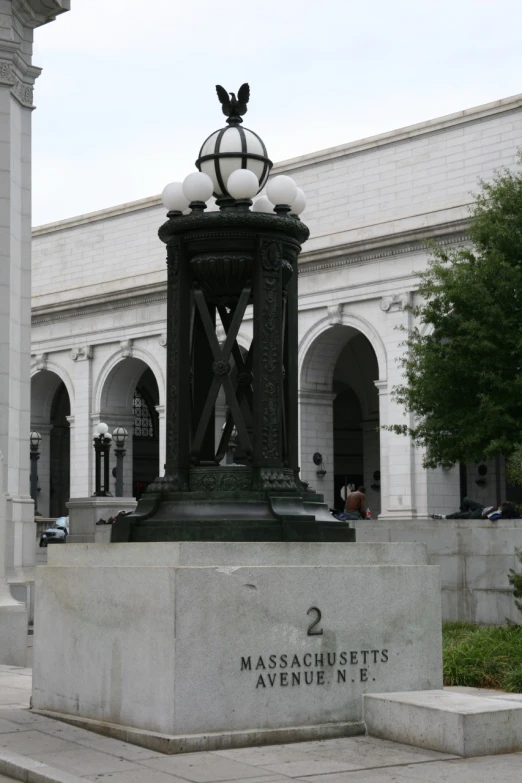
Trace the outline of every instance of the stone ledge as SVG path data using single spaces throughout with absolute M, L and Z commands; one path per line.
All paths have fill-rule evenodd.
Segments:
M 442 690 L 363 695 L 363 716 L 367 732 L 371 736 L 437 751 L 470 757 L 517 752 L 522 751 L 522 702 L 517 699 L 502 698 L 497 695 L 493 698 L 473 694 Z
M 365 734 L 364 723 L 359 721 L 330 723 L 305 726 L 199 734 L 177 735 L 167 735 L 83 718 L 79 718 L 46 710 L 34 710 L 35 713 L 79 727 L 108 737 L 140 746 L 152 751 L 168 754 L 188 753 L 192 752 L 226 750 L 277 744 L 284 744 L 356 736 Z
M 7 751 L 2 749 L 0 752 L 0 773 L 9 777 L 15 780 L 24 781 L 27 783 L 83 783 L 84 779 L 72 774 L 16 753 Z

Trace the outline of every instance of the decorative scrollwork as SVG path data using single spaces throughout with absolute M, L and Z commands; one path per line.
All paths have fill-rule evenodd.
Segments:
M 260 475 L 263 489 L 268 490 L 296 490 L 296 484 L 292 470 L 264 468 L 261 468 Z
M 197 468 L 191 470 L 190 475 L 190 491 L 211 491 L 234 492 L 247 490 L 251 488 L 252 484 L 252 477 L 251 470 L 238 465 L 227 467 L 217 467 L 213 469 Z

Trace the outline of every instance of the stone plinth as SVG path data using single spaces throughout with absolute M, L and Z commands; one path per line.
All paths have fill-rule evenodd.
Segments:
M 522 546 L 522 520 L 500 520 L 493 522 L 488 519 L 434 520 L 430 519 L 402 520 L 391 521 L 371 520 L 353 522 L 358 542 L 414 542 L 427 545 L 428 563 L 440 566 L 442 594 L 442 619 L 449 621 L 463 621 L 488 625 L 504 624 L 506 618 L 519 623 L 520 615 L 513 599 L 513 589 L 508 580 L 509 569 L 519 570 L 515 550 Z
M 384 739 L 447 753 L 470 757 L 494 754 L 514 753 L 522 750 L 522 703 L 520 694 L 503 694 L 490 699 L 485 691 L 481 691 L 480 695 L 469 689 L 469 693 L 437 690 L 428 692 L 376 694 L 364 696 L 364 718 L 369 735 Z
M 417 545 L 274 543 L 152 543 L 148 544 L 70 545 L 49 550 L 50 565 L 37 571 L 33 701 L 34 709 L 186 739 L 191 749 L 229 746 L 256 743 L 275 731 L 282 740 L 287 730 L 296 739 L 330 735 L 334 724 L 361 724 L 362 693 L 441 688 L 442 682 L 440 591 L 438 567 L 427 566 L 424 548 Z
M 68 539 L 68 543 L 86 543 L 105 538 L 109 541 L 111 526 L 97 526 L 97 522 L 101 519 L 107 520 L 117 514 L 120 510 L 133 511 L 136 506 L 136 500 L 132 498 L 108 497 L 71 498 L 68 503 L 70 529 Z

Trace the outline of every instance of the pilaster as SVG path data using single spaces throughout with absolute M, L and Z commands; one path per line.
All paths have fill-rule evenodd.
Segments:
M 300 390 L 299 395 L 300 423 L 301 444 L 300 449 L 301 478 L 309 483 L 312 488 L 324 495 L 325 502 L 333 507 L 334 499 L 334 444 L 333 421 L 333 402 L 336 395 L 330 391 L 313 389 L 315 390 Z M 323 464 L 326 471 L 325 476 L 321 478 L 317 476 L 317 467 L 313 461 L 313 454 L 319 451 L 323 457 Z
M 417 517 L 415 475 L 415 453 L 412 439 L 408 436 L 400 435 L 387 431 L 381 431 L 381 519 L 412 518 Z M 404 356 L 403 343 L 406 337 L 405 330 L 409 331 L 412 325 L 411 302 L 410 291 L 383 298 L 380 305 L 383 312 L 387 313 L 386 326 L 388 369 L 388 377 L 387 388 L 376 383 L 379 389 L 381 414 L 380 419 L 382 425 L 405 424 L 412 427 L 413 421 L 412 415 L 405 412 L 401 405 L 394 400 L 391 394 L 393 387 L 401 383 L 403 379 L 403 372 L 398 360 Z
M 1 569 L 9 568 L 11 583 L 29 585 L 35 562 L 35 546 L 34 505 L 29 492 L 30 462 L 29 458 L 31 318 L 31 114 L 33 106 L 33 85 L 40 72 L 31 62 L 34 28 L 53 20 L 57 14 L 70 9 L 69 0 L 0 0 L 0 448 L 3 458 L 0 469 L 0 548 L 5 556 Z M 24 607 L 12 602 L 4 587 L 0 602 L 0 663 L 25 665 L 27 640 L 27 616 Z
M 91 422 L 92 388 L 92 360 L 93 350 L 91 346 L 78 346 L 72 349 L 71 354 L 74 364 L 75 411 L 74 420 L 74 426 L 71 426 L 71 438 L 70 449 L 71 469 L 70 498 L 89 497 L 93 491 L 93 456 L 92 442 L 93 426 Z

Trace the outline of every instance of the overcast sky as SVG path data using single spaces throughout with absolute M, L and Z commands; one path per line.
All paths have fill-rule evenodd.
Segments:
M 522 92 L 522 0 L 72 0 L 72 10 L 35 33 L 34 63 L 44 69 L 36 85 L 36 110 L 33 114 L 33 224 L 37 225 L 157 194 L 168 181 L 180 180 L 193 169 L 202 140 L 225 122 L 213 88 L 218 82 L 234 93 L 244 80 L 251 84 L 251 99 L 245 125 L 260 133 L 274 162 L 408 125 Z

